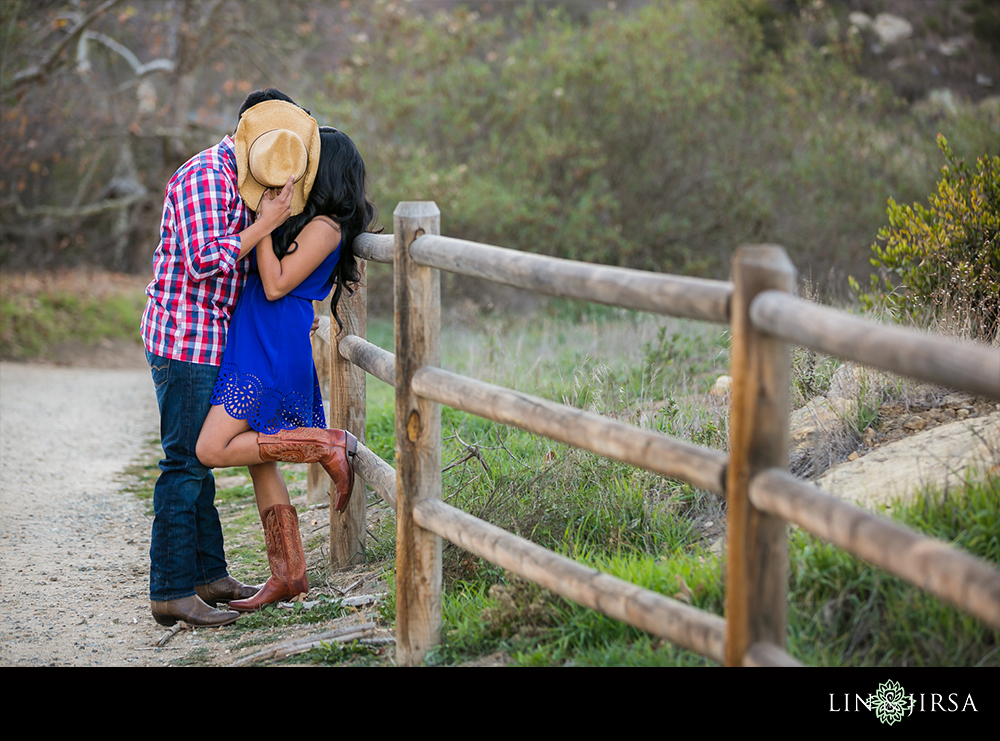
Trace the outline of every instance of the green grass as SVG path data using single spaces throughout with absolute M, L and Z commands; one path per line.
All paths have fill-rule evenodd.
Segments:
M 57 346 L 67 341 L 86 346 L 94 346 L 107 339 L 124 339 L 139 342 L 139 326 L 146 296 L 135 278 L 108 274 L 89 276 L 58 275 L 39 278 L 6 275 L 0 283 L 0 358 L 11 360 L 28 360 L 50 357 Z
M 693 605 L 721 616 L 724 602 L 723 563 L 708 548 L 724 534 L 725 504 L 716 497 L 662 477 L 450 409 L 442 409 L 443 498 L 450 504 L 521 536 L 625 580 L 671 597 L 688 592 Z M 728 413 L 704 395 L 717 375 L 727 372 L 729 339 L 725 328 L 644 316 L 601 307 L 589 313 L 568 302 L 556 302 L 536 317 L 490 317 L 442 331 L 443 366 L 490 382 L 515 388 L 725 451 Z M 1000 637 L 970 617 L 834 548 L 790 529 L 789 651 L 812 665 L 997 665 Z M 529 584 L 449 543 L 444 544 L 443 642 L 428 655 L 427 664 L 454 665 L 502 650 L 518 666 L 556 665 L 701 666 L 712 662 Z M 945 540 L 994 563 L 1000 563 L 1000 481 L 995 477 L 944 497 L 926 492 L 910 504 L 896 501 L 890 516 L 917 530 Z M 368 446 L 387 451 L 393 450 L 392 392 L 384 383 L 369 381 Z M 803 352 L 794 357 L 794 381 L 802 398 L 826 391 L 835 363 Z M 384 562 L 391 582 L 394 519 L 384 516 L 371 554 Z M 392 349 L 391 325 L 374 323 L 381 346 Z M 391 601 L 381 607 L 383 621 L 395 619 Z

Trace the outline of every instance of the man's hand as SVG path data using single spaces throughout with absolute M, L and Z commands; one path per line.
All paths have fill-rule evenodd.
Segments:
M 291 175 L 279 194 L 274 196 L 271 189 L 265 190 L 260 203 L 258 219 L 268 225 L 268 232 L 272 230 L 283 223 L 290 217 L 294 178 Z
M 318 315 L 314 315 L 314 319 L 310 331 L 310 337 L 312 337 L 318 329 L 320 320 Z

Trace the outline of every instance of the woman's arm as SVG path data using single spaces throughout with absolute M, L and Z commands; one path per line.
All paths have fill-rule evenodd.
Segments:
M 267 299 L 273 301 L 286 295 L 310 275 L 337 247 L 341 239 L 340 227 L 333 221 L 324 217 L 316 217 L 303 228 L 296 239 L 297 249 L 280 260 L 275 256 L 270 235 L 265 236 L 258 245 L 257 254 L 258 269 Z

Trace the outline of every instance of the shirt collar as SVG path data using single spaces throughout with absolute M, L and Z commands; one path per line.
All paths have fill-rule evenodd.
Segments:
M 237 166 L 233 139 L 228 135 L 226 135 L 219 145 L 220 154 L 233 171 L 237 171 Z

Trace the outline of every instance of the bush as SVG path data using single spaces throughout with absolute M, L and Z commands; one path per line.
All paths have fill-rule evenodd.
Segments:
M 650 3 L 633 12 L 595 12 L 585 24 L 524 4 L 507 24 L 460 8 L 427 17 L 415 14 L 403 3 L 372 3 L 358 20 L 356 52 L 329 76 L 315 107 L 319 116 L 351 133 L 366 158 L 373 196 L 388 215 L 399 200 L 436 200 L 442 211 L 442 233 L 457 237 L 587 261 L 724 278 L 733 251 L 740 243 L 766 241 L 784 244 L 798 265 L 808 264 L 818 276 L 834 264 L 867 265 L 866 242 L 882 221 L 882 193 L 919 198 L 933 183 L 919 163 L 931 141 L 883 120 L 900 112 L 888 89 L 859 78 L 840 54 L 816 48 L 788 29 L 784 41 L 768 37 L 765 3 L 747 0 L 747 6 L 722 0 L 702 3 Z M 781 55 L 768 50 L 779 43 Z
M 871 263 L 882 270 L 882 277 L 871 276 L 869 291 L 862 293 L 857 281 L 850 282 L 866 308 L 886 307 L 896 317 L 908 315 L 918 320 L 934 319 L 957 325 L 965 336 L 988 341 L 995 339 L 1000 328 L 1000 157 L 987 155 L 978 159 L 975 173 L 953 153 L 944 136 L 938 135 L 938 145 L 947 160 L 936 193 L 929 197 L 929 209 L 916 203 L 911 207 L 898 204 L 890 197 L 888 209 L 889 226 L 880 228 Z M 887 274 L 893 274 L 900 284 L 895 287 Z

